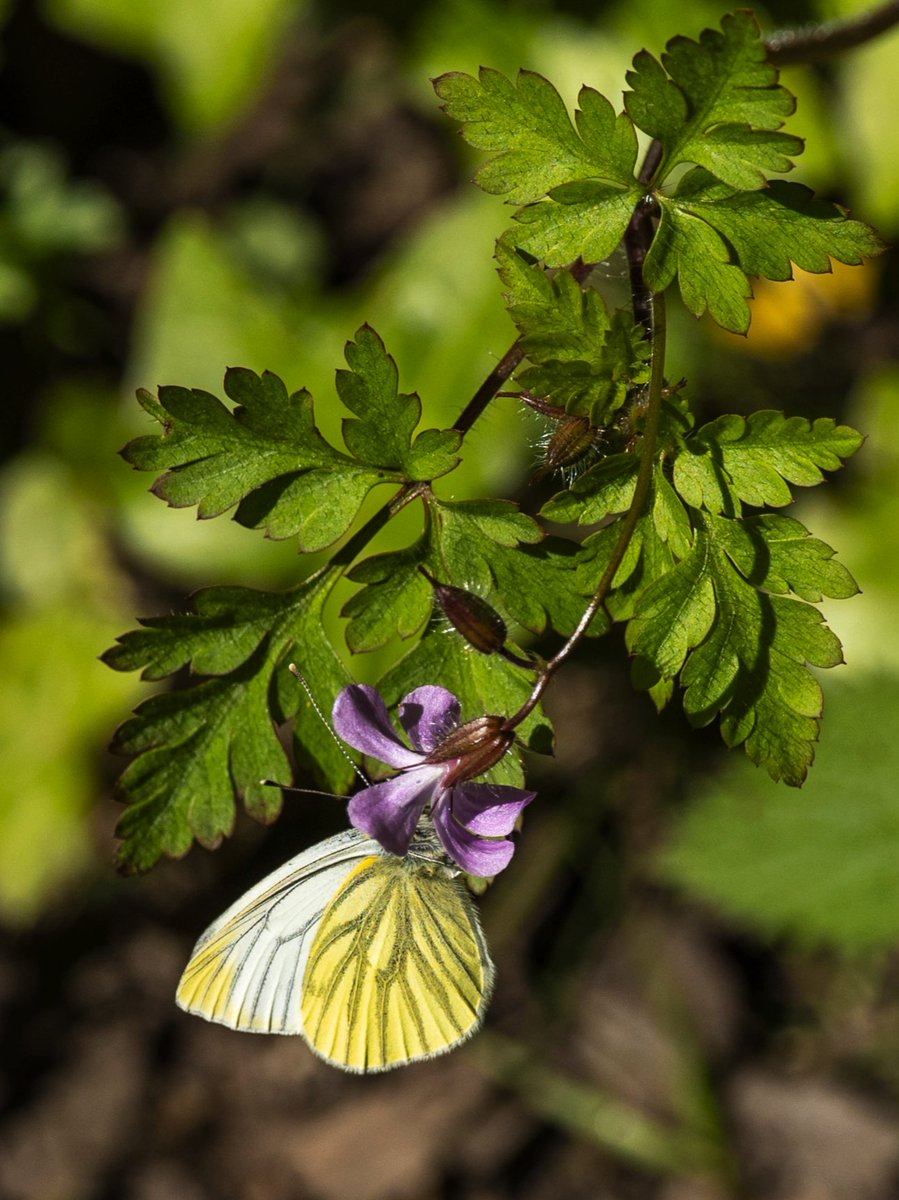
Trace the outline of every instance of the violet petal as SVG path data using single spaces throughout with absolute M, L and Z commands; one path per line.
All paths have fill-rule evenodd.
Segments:
M 348 815 L 352 825 L 373 837 L 389 852 L 399 855 L 406 853 L 425 806 L 431 801 L 443 772 L 443 768 L 421 767 L 412 769 L 392 778 L 367 787 L 351 797 L 348 806 Z
M 450 857 L 462 870 L 476 876 L 489 877 L 497 874 L 509 864 L 514 853 L 515 845 L 510 838 L 491 840 L 479 837 L 466 829 L 454 819 L 447 804 L 441 804 L 433 814 L 433 821 L 439 837 Z
M 332 722 L 337 733 L 348 745 L 378 760 L 396 768 L 408 767 L 419 762 L 422 757 L 404 745 L 391 724 L 385 703 L 376 689 L 367 685 L 353 684 L 342 689 L 335 701 L 332 714 Z
M 459 724 L 461 710 L 459 700 L 445 688 L 435 685 L 425 685 L 414 690 L 404 697 L 399 706 L 399 718 L 415 748 L 427 755 Z
M 452 812 L 457 822 L 473 833 L 490 837 L 501 836 L 511 833 L 524 807 L 534 799 L 536 793 L 510 786 L 467 782 L 455 786 L 452 790 L 451 801 Z

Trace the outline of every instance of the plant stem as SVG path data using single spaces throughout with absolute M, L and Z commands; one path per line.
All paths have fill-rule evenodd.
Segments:
M 458 418 L 452 428 L 464 435 L 468 432 L 498 391 L 514 372 L 524 357 L 524 352 L 517 340 L 484 381 Z
M 889 1 L 852 18 L 775 32 L 765 39 L 768 61 L 776 65 L 802 63 L 836 54 L 863 44 L 899 23 L 899 0 Z
M 594 618 L 604 606 L 616 574 L 622 562 L 650 493 L 654 468 L 663 393 L 666 337 L 665 293 L 655 293 L 650 296 L 649 311 L 652 333 L 652 365 L 640 465 L 633 498 L 621 524 L 619 538 L 593 597 L 572 633 L 554 657 L 544 664 L 526 702 L 502 727 L 506 730 L 513 730 L 532 712 L 559 666 L 565 661 L 585 634 Z

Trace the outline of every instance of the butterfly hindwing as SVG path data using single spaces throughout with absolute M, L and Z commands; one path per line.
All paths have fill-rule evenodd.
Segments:
M 309 953 L 302 987 L 304 1036 L 316 1054 L 350 1071 L 378 1071 L 446 1052 L 478 1029 L 490 995 L 494 970 L 472 899 L 463 883 L 440 863 L 376 853 L 355 864 L 324 911 Z
M 358 864 L 380 850 L 377 844 L 357 830 L 347 830 L 308 849 L 262 880 L 215 921 L 199 939 L 179 984 L 176 1001 L 185 1010 L 238 1030 L 290 1034 L 303 1034 L 301 995 L 303 975 L 315 931 L 331 897 Z

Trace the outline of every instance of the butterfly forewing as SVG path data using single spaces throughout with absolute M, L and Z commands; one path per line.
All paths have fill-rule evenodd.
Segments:
M 239 1030 L 291 1034 L 303 1034 L 301 995 L 303 974 L 317 925 L 331 897 L 358 864 L 380 850 L 377 844 L 356 829 L 343 832 L 295 857 L 248 892 L 210 926 L 200 938 L 178 986 L 177 1003 L 188 1011 Z
M 445 1052 L 472 1034 L 480 1025 L 493 983 L 493 967 L 471 898 L 464 885 L 440 864 L 373 854 L 354 866 L 324 911 L 309 952 L 302 989 L 302 1012 L 305 1038 L 320 1056 L 351 1071 L 378 1071 Z

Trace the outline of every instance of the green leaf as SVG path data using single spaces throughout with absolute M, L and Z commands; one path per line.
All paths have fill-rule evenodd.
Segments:
M 457 452 L 461 444 L 461 434 L 454 430 L 425 430 L 413 440 L 413 434 L 421 418 L 421 402 L 417 394 L 399 394 L 397 366 L 375 331 L 366 325 L 357 332 L 355 341 L 346 344 L 345 354 L 349 369 L 337 371 L 337 390 L 341 400 L 356 418 L 343 421 L 343 436 L 348 449 L 358 461 L 368 466 L 400 471 L 406 480 L 416 481 L 433 479 L 453 469 L 459 462 Z
M 610 455 L 578 477 L 568 489 L 555 495 L 543 506 L 542 515 L 549 520 L 560 522 L 578 521 L 581 525 L 596 524 L 610 515 L 626 512 L 633 498 L 640 462 L 637 456 L 623 453 Z
M 731 510 L 738 514 L 742 502 L 761 507 L 769 506 L 782 507 L 793 499 L 789 485 L 814 486 L 823 481 L 822 470 L 835 470 L 862 445 L 863 437 L 850 427 L 838 424 L 830 418 L 818 418 L 811 422 L 801 417 L 787 417 L 772 410 L 759 410 L 747 418 L 729 413 L 702 427 L 687 439 L 685 451 L 675 460 L 673 475 L 675 487 L 687 503 L 716 512 Z
M 604 300 L 594 288 L 583 288 L 567 271 L 550 278 L 541 266 L 527 262 L 512 246 L 507 236 L 496 244 L 500 276 L 506 286 L 509 312 L 520 333 L 521 344 L 531 365 L 517 373 L 516 382 L 531 394 L 543 398 L 573 414 L 586 415 L 594 426 L 604 424 L 626 399 L 630 387 L 647 379 L 649 348 L 642 331 L 623 309 L 610 318 Z
M 768 171 L 784 172 L 793 168 L 789 157 L 802 153 L 802 139 L 777 132 L 796 106 L 793 96 L 777 82 L 777 70 L 766 61 L 766 52 L 754 14 L 744 10 L 723 17 L 720 31 L 705 29 L 697 42 L 681 36 L 669 41 L 661 63 L 645 50 L 638 54 L 626 79 L 632 90 L 625 95 L 626 111 L 637 126 L 661 142 L 665 154 L 656 177 L 662 179 L 683 162 L 697 163 L 734 188 L 744 190 L 764 188 Z
M 811 536 L 808 530 L 797 520 L 777 514 L 764 514 L 739 521 L 713 519 L 717 539 L 743 576 L 754 586 L 779 594 L 792 593 L 809 602 L 818 603 L 825 596 L 838 599 L 848 598 L 858 593 L 858 586 L 849 571 L 834 558 L 834 550 L 824 542 Z
M 859 265 L 864 259 L 881 253 L 884 246 L 872 229 L 862 222 L 852 219 L 837 205 L 815 198 L 811 190 L 799 184 L 775 180 L 763 191 L 737 192 L 715 183 L 702 171 L 694 171 L 682 181 L 676 200 L 682 209 L 709 223 L 731 246 L 741 269 L 747 274 L 780 281 L 793 278 L 792 263 L 811 273 L 830 272 L 832 260 L 849 265 Z
M 121 776 L 120 787 L 130 800 L 116 832 L 122 841 L 117 857 L 118 864 L 128 872 L 148 869 L 164 854 L 180 858 L 195 840 L 212 849 L 233 829 L 235 811 L 234 792 L 242 794 L 248 809 L 266 823 L 277 817 L 281 801 L 279 789 L 259 787 L 264 777 L 289 782 L 289 765 L 274 730 L 267 706 L 268 677 L 266 655 L 262 652 L 228 675 L 204 682 L 189 691 L 162 694 L 144 702 L 134 717 L 120 728 L 113 747 L 117 752 L 138 755 Z
M 145 675 L 156 679 L 190 661 L 216 674 L 182 690 L 155 696 L 143 703 L 117 733 L 113 749 L 137 756 L 121 776 L 120 787 L 128 806 L 117 830 L 122 841 L 117 860 L 128 871 L 146 870 L 163 855 L 183 856 L 194 839 L 212 847 L 232 830 L 237 794 L 253 817 L 268 823 L 280 810 L 280 791 L 260 784 L 266 778 L 290 782 L 290 769 L 274 725 L 295 716 L 296 749 L 302 763 L 314 763 L 317 781 L 341 791 L 351 783 L 350 767 L 286 667 L 289 654 L 299 663 L 313 693 L 327 707 L 347 680 L 346 672 L 323 630 L 322 609 L 334 580 L 334 572 L 325 572 L 284 594 L 258 593 L 239 588 L 216 588 L 197 593 L 197 613 L 148 621 L 145 630 L 125 635 L 105 659 L 119 671 L 145 666 Z
M 677 278 L 685 305 L 697 317 L 706 312 L 720 325 L 735 332 L 744 333 L 750 325 L 750 311 L 746 301 L 752 292 L 743 271 L 732 263 L 730 248 L 712 226 L 666 197 L 660 197 L 662 217 L 644 264 L 644 273 L 647 284 L 655 291 L 664 291 Z
M 658 291 L 670 285 L 676 274 L 685 304 L 697 317 L 707 310 L 719 324 L 735 332 L 746 332 L 751 315 L 746 299 L 751 293 L 745 276 L 760 276 L 774 280 L 792 279 L 793 264 L 814 273 L 831 271 L 831 259 L 854 266 L 883 250 L 882 243 L 866 224 L 849 218 L 839 206 L 815 199 L 809 188 L 777 180 L 761 191 L 737 192 L 715 181 L 705 170 L 696 169 L 682 179 L 675 197 L 658 196 L 663 216 L 645 264 L 647 282 Z
M 413 545 L 398 551 L 372 556 L 357 564 L 349 573 L 349 579 L 366 584 L 344 606 L 341 615 L 349 619 L 346 631 L 347 645 L 353 653 L 373 650 L 387 644 L 395 635 L 407 640 L 421 629 L 432 612 L 432 586 L 417 568 L 429 562 L 429 539 L 422 537 Z
M 657 579 L 641 593 L 634 616 L 627 628 L 627 642 L 629 650 L 651 661 L 662 679 L 674 677 L 681 669 L 689 651 L 700 643 L 709 632 L 715 617 L 715 596 L 709 564 L 710 548 L 707 539 L 700 536 L 687 556 L 672 569 Z
M 117 671 L 131 671 L 143 668 L 142 679 L 159 680 L 188 665 L 198 674 L 225 674 L 243 664 L 263 641 L 274 622 L 284 612 L 284 596 L 237 587 L 210 587 L 196 592 L 191 598 L 193 611 L 185 614 L 141 619 L 142 629 L 128 632 L 117 639 L 117 645 L 102 655 L 103 661 Z
M 207 392 L 176 387 L 160 387 L 158 402 L 145 391 L 138 393 L 143 407 L 163 426 L 163 434 L 140 437 L 127 444 L 121 454 L 139 470 L 163 471 L 151 490 L 173 507 L 197 505 L 199 518 L 214 518 L 244 500 L 238 515 L 243 524 L 267 525 L 274 536 L 285 537 L 298 532 L 301 548 L 310 551 L 329 545 L 344 533 L 353 520 L 364 497 L 374 484 L 398 480 L 395 474 L 356 463 L 330 446 L 315 427 L 312 398 L 305 390 L 288 395 L 280 378 L 266 371 L 261 377 L 246 369 L 232 367 L 225 376 L 225 392 L 237 406 L 232 410 Z
M 899 879 L 895 867 L 895 847 L 899 838 L 899 795 L 895 785 L 899 764 L 899 743 L 882 733 L 899 721 L 899 679 L 882 675 L 842 680 L 828 691 L 825 730 L 813 772 L 801 792 L 786 792 L 744 764 L 736 763 L 703 788 L 674 827 L 672 840 L 658 860 L 659 876 L 744 923 L 771 936 L 791 935 L 805 945 L 834 944 L 852 950 L 894 944 L 899 934 Z
M 635 189 L 625 192 L 613 187 L 589 181 L 562 184 L 553 190 L 547 200 L 521 209 L 514 216 L 519 225 L 512 235 L 517 246 L 551 266 L 561 266 L 579 259 L 589 262 L 600 262 L 610 257 L 621 242 L 635 208 L 645 189 Z
M 636 611 L 641 623 L 628 640 L 655 665 L 662 676 L 672 676 L 681 666 L 667 649 L 672 643 L 692 652 L 681 674 L 686 714 L 695 725 L 707 724 L 719 710 L 722 715 L 722 735 L 729 746 L 745 743 L 748 757 L 766 768 L 771 776 L 797 785 L 803 781 L 813 757 L 821 706 L 820 687 L 806 666 L 831 667 L 843 661 L 840 646 L 818 611 L 803 601 L 769 594 L 758 590 L 769 576 L 757 570 L 757 558 L 747 561 L 744 542 L 754 539 L 757 554 L 766 533 L 783 534 L 784 529 L 755 521 L 746 531 L 741 523 L 723 518 L 700 519 L 690 583 L 696 600 L 692 609 L 685 604 L 683 617 L 654 605 L 651 591 L 641 598 Z M 796 576 L 805 591 L 825 590 L 829 568 L 811 572 L 804 549 L 796 563 L 789 563 L 789 551 L 781 537 L 772 550 L 757 556 L 777 559 L 788 576 Z M 698 638 L 698 604 L 706 599 L 710 582 L 714 593 L 714 619 L 704 639 Z M 668 628 L 677 619 L 681 629 Z M 656 642 L 665 649 L 656 653 Z
M 521 513 L 509 502 L 480 500 L 442 503 L 434 510 L 434 571 L 443 581 L 472 588 L 491 601 L 500 612 L 533 632 L 542 633 L 549 619 L 557 632 L 567 633 L 574 627 L 586 604 L 574 587 L 575 555 L 560 539 L 546 539 L 533 519 Z
M 574 180 L 604 180 L 618 192 L 639 194 L 634 178 L 637 144 L 633 126 L 624 113 L 617 117 L 608 101 L 591 88 L 581 88 L 574 128 L 562 99 L 549 81 L 530 71 L 520 71 L 515 83 L 496 70 L 481 68 L 478 79 L 463 73 L 452 72 L 439 77 L 433 84 L 448 116 L 462 123 L 465 139 L 475 147 L 493 152 L 493 156 L 479 171 L 475 179 L 486 192 L 507 196 L 509 202 L 523 204 L 540 199 L 556 186 Z

